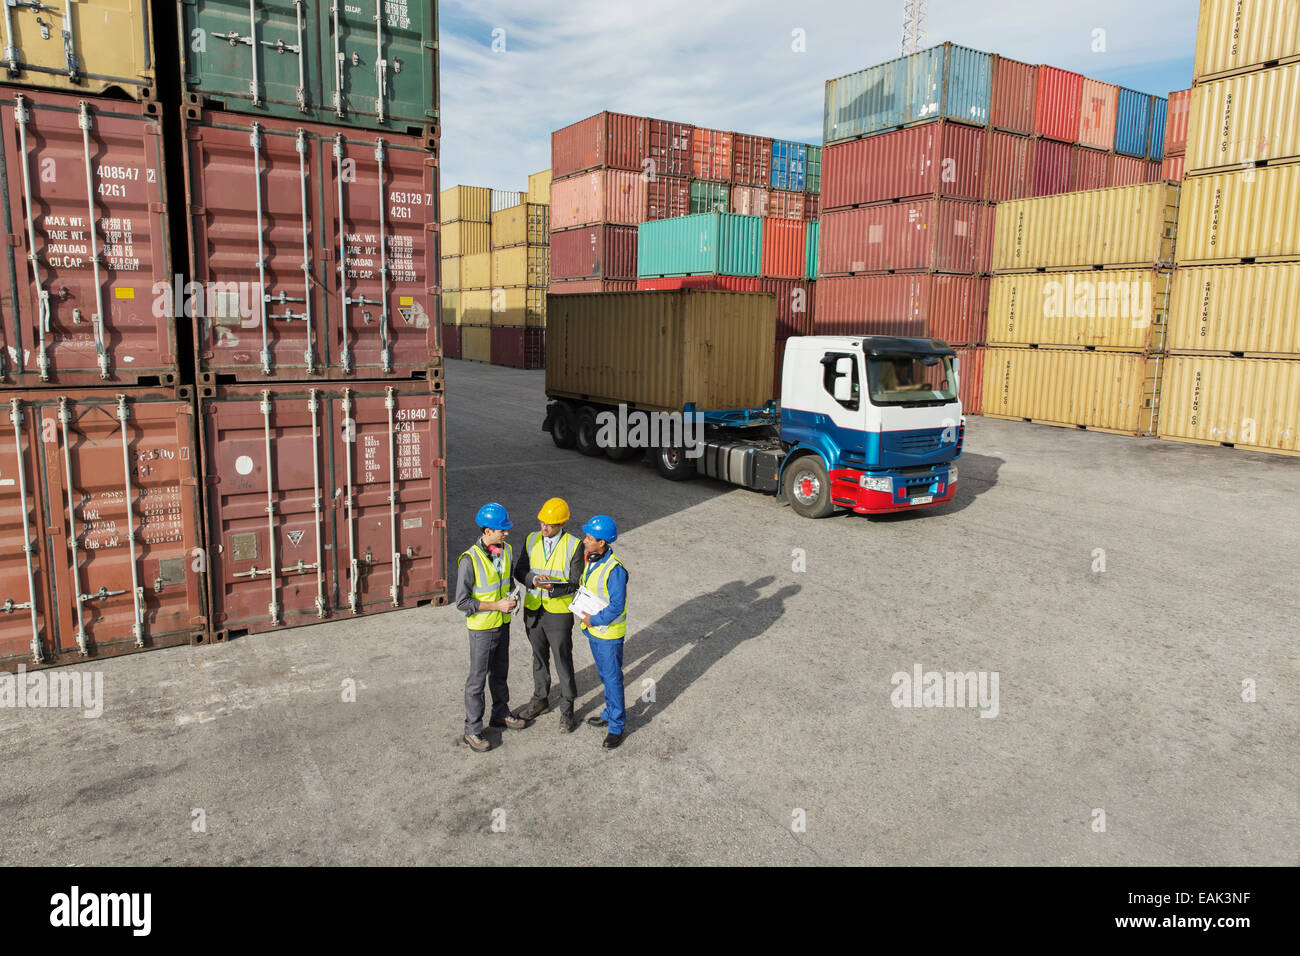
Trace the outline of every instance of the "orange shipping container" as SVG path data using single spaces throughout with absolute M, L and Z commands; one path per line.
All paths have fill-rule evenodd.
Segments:
M 646 183 L 639 172 L 603 169 L 551 183 L 551 229 L 558 230 L 604 223 L 636 225 L 646 220 Z
M 763 220 L 761 274 L 766 277 L 777 278 L 803 278 L 806 268 L 806 221 L 766 216 Z
M 810 217 L 806 214 L 807 199 L 804 194 L 778 190 L 773 190 L 769 192 L 766 215 L 780 218 L 808 220 Z
M 1112 149 L 1115 139 L 1119 92 L 1119 86 L 1086 77 L 1082 84 L 1082 98 L 1079 137 L 1079 145 L 1105 150 Z

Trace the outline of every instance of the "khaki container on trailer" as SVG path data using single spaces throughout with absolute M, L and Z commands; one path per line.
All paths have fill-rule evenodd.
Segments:
M 1159 437 L 1204 444 L 1232 444 L 1239 448 L 1300 455 L 1300 361 L 1182 355 L 1169 357 L 1163 374 Z
M 464 221 L 458 221 L 446 224 L 441 228 L 442 240 L 441 254 L 443 258 L 457 257 L 491 252 L 491 226 L 487 223 Z
M 1300 58 L 1300 4 L 1293 0 L 1201 0 L 1193 68 L 1194 80 L 1201 81 L 1215 77 L 1259 69 L 1266 65 Z
M 486 187 L 454 186 L 440 192 L 440 216 L 442 224 L 460 220 L 490 223 L 491 217 L 491 189 Z
M 1185 169 L 1189 173 L 1214 169 L 1240 167 L 1261 162 L 1300 158 L 1300 62 L 1287 67 L 1258 71 L 1199 85 L 1192 90 L 1189 109 Z
M 1180 210 L 1177 259 L 1180 264 L 1233 264 L 1245 259 L 1272 261 L 1300 260 L 1300 217 L 1295 213 L 1300 207 L 1300 163 L 1189 177 L 1184 183 L 1184 193 Z
M 1239 353 L 1254 357 L 1300 356 L 1300 263 L 1185 267 L 1176 270 L 1171 301 L 1166 346 L 1169 351 Z
M 1169 270 L 1092 270 L 1084 272 L 1007 274 L 996 276 L 991 279 L 986 343 L 990 345 L 1035 345 L 1123 350 L 1157 349 L 1162 348 L 1172 277 Z
M 492 213 L 492 248 L 497 249 L 526 244 L 549 245 L 549 205 L 527 202 Z
M 530 174 L 528 182 L 528 202 L 532 203 L 549 204 L 552 172 L 549 168 L 538 173 Z
M 776 316 L 775 298 L 763 294 L 691 290 L 672 291 L 549 295 L 547 305 L 546 392 L 551 396 L 633 406 L 649 410 L 680 411 L 689 402 L 702 411 L 764 407 L 772 398 Z

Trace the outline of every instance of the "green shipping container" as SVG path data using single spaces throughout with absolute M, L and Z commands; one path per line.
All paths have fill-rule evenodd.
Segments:
M 805 269 L 805 278 L 812 280 L 817 278 L 817 260 L 819 236 L 819 222 L 808 222 L 806 232 Z
M 243 0 L 177 0 L 182 30 L 182 74 L 188 104 L 243 113 L 428 136 L 437 136 L 439 95 L 436 4 L 416 0 L 367 0 L 363 3 L 296 3 L 291 0 L 268 0 L 251 5 Z
M 706 213 L 642 223 L 638 228 L 638 277 L 700 275 L 759 276 L 761 263 L 762 217 L 727 213 Z
M 805 192 L 811 194 L 820 194 L 822 158 L 822 147 L 808 146 L 805 185 Z
M 696 180 L 691 182 L 690 193 L 690 210 L 692 214 L 698 214 L 714 212 L 729 212 L 730 188 L 727 184 Z

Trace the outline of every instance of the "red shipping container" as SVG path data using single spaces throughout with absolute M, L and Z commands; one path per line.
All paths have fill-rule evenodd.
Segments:
M 1114 146 L 1119 95 L 1119 86 L 1085 77 L 1081 89 L 1081 112 L 1077 141 L 1080 145 L 1096 149 L 1109 150 Z
M 1071 179 L 1073 172 L 1074 150 L 1071 144 L 1044 139 L 1036 139 L 1033 151 L 1034 155 L 1034 169 L 1032 179 L 1032 197 L 1038 197 L 1059 194 L 1071 191 Z
M 408 607 L 447 603 L 445 470 L 443 397 L 426 382 L 326 383 L 312 385 L 230 386 L 205 389 L 199 400 L 207 494 L 205 506 L 213 630 L 219 641 L 232 633 L 251 633 Z
M 603 169 L 552 182 L 551 193 L 550 225 L 553 230 L 569 229 L 577 226 L 605 223 L 636 225 L 645 220 L 647 196 L 647 183 L 641 174 L 623 170 Z
M 930 270 L 939 272 L 976 273 L 987 272 L 989 247 L 986 231 L 990 223 L 991 207 L 959 200 L 931 199 L 904 203 L 875 205 L 823 213 L 820 227 L 818 265 L 818 276 L 860 274 L 877 272 Z
M 1148 160 L 1146 166 L 1146 175 L 1145 182 L 1152 183 L 1162 181 L 1163 163 L 1161 160 Z
M 1171 156 L 1166 156 L 1162 163 L 1161 179 L 1166 181 L 1181 182 L 1185 174 L 1185 154 L 1180 154 Z
M 443 355 L 445 359 L 461 359 L 461 340 L 460 327 L 452 325 L 442 325 Z
M 759 281 L 759 290 L 775 296 L 777 309 L 776 333 L 779 339 L 795 335 L 813 335 L 815 319 L 815 296 L 816 284 L 813 280 L 764 278 Z
M 619 113 L 603 112 L 551 133 L 552 175 L 554 181 L 584 171 L 605 167 L 641 172 L 648 151 L 646 119 Z
M 938 195 L 975 200 L 981 199 L 985 148 L 987 136 L 984 128 L 942 121 L 827 146 L 823 153 L 821 193 L 824 208 L 828 210 L 890 200 Z
M 819 194 L 805 194 L 804 212 L 806 221 L 814 222 L 819 220 L 821 203 Z
M 636 279 L 638 227 L 605 224 L 551 233 L 551 275 L 553 280 L 561 281 L 579 279 Z
M 660 176 L 646 182 L 646 221 L 684 216 L 690 214 L 690 184 L 688 179 L 682 179 Z
M 817 281 L 818 304 L 813 326 L 814 334 L 852 335 L 868 334 L 939 338 L 950 344 L 978 343 L 984 339 L 986 327 L 990 281 L 987 277 L 928 273 L 900 274 L 827 278 Z
M 545 328 L 505 327 L 494 327 L 491 331 L 491 364 L 501 366 L 528 370 L 545 369 Z
M 585 280 L 552 281 L 547 292 L 551 294 L 570 294 L 600 292 L 621 292 L 636 291 L 638 283 L 634 280 L 585 279 Z
M 1035 134 L 1054 140 L 1070 143 L 1076 142 L 1079 134 L 1082 99 L 1083 75 L 1044 65 L 1038 68 L 1035 102 Z
M 1105 188 L 1108 176 L 1111 153 L 1099 150 L 1075 146 L 1073 158 L 1074 163 L 1071 179 L 1071 191 L 1079 191 Z
M 809 197 L 802 193 L 777 190 L 769 191 L 766 215 L 779 218 L 792 219 L 807 221 L 808 217 L 806 211 Z
M 653 162 L 646 172 L 653 178 L 690 179 L 693 173 L 693 154 L 692 139 L 693 125 L 649 118 L 647 122 L 648 138 L 648 158 Z
M 755 186 L 733 186 L 730 192 L 730 212 L 748 215 L 767 215 L 769 208 L 769 198 L 771 194 L 767 189 Z
M 1148 161 L 1144 159 L 1117 155 L 1112 155 L 1107 183 L 1108 187 L 1136 185 L 1147 181 L 1148 169 Z
M 7 387 L 52 387 L 174 385 L 179 377 L 172 311 L 173 267 L 170 259 L 167 196 L 157 104 L 66 95 L 31 89 L 0 88 L 0 124 L 4 156 L 5 268 L 0 268 L 0 299 L 4 304 L 0 330 L 0 383 Z M 183 210 L 177 209 L 177 228 L 184 229 Z
M 1038 66 L 995 56 L 993 69 L 990 125 L 996 129 L 1026 135 L 1034 133 L 1035 97 Z
M 731 181 L 739 185 L 747 185 L 765 187 L 769 185 L 772 157 L 772 138 L 732 132 L 732 172 Z
M 369 133 L 352 129 L 188 108 L 183 118 L 193 278 L 199 290 L 193 316 L 200 382 L 425 377 L 438 354 L 436 285 L 439 273 L 436 159 L 428 153 L 421 137 Z M 340 277 L 340 255 L 345 259 L 345 273 Z
M 692 130 L 692 165 L 694 178 L 704 180 L 720 182 L 730 182 L 732 174 L 732 133 L 696 127 Z
M 773 217 L 764 217 L 762 227 L 761 276 L 768 278 L 802 278 L 806 271 L 806 221 Z
M 994 130 L 990 132 L 986 156 L 987 160 L 984 179 L 983 199 L 996 202 L 1025 198 L 1031 196 L 1033 147 L 1035 141 L 1025 136 Z
M 1192 90 L 1188 89 L 1169 93 L 1166 120 L 1164 150 L 1163 156 L 1179 155 L 1185 153 L 1188 137 L 1188 122 Z
M 964 414 L 977 415 L 982 414 L 982 395 L 985 347 L 959 347 L 955 349 L 960 364 L 958 372 L 959 396 Z

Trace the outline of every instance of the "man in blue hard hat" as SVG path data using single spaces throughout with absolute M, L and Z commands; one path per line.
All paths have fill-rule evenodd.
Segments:
M 466 717 L 463 741 L 476 753 L 488 751 L 490 744 L 482 735 L 485 706 L 485 681 L 491 691 L 492 703 L 490 726 L 521 730 L 529 722 L 510 714 L 508 706 L 508 675 L 510 614 L 516 606 L 512 593 L 513 549 L 506 540 L 512 524 L 503 505 L 491 501 L 478 510 L 476 522 L 480 529 L 480 538 L 459 557 L 456 591 L 456 607 L 466 614 L 469 635 L 470 667 L 465 687 Z
M 625 723 L 624 679 L 622 670 L 624 641 L 627 627 L 626 592 L 628 573 L 620 560 L 610 547 L 619 535 L 613 518 L 597 514 L 582 526 L 585 566 L 578 584 L 604 607 L 595 613 L 583 612 L 577 615 L 589 643 L 604 690 L 605 708 L 600 716 L 587 719 L 591 726 L 608 729 L 602 745 L 606 749 L 616 749 L 622 742 Z M 579 600 L 586 596 L 580 592 Z

